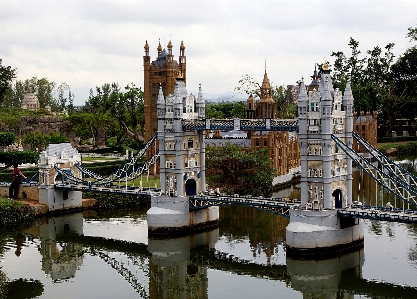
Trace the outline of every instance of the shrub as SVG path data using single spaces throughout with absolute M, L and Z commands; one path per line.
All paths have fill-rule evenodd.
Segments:
M 31 163 L 37 163 L 39 159 L 39 155 L 38 152 L 34 151 L 13 151 L 9 152 L 0 152 L 0 163 L 4 163 L 6 166 L 10 166 L 14 163 L 20 164 Z
M 0 146 L 8 146 L 12 144 L 16 139 L 16 135 L 14 133 L 10 132 L 0 132 Z

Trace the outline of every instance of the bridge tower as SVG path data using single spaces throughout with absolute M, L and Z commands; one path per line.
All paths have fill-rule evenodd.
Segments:
M 299 122 L 299 136 L 301 155 L 301 207 L 290 211 L 290 223 L 287 228 L 287 245 L 289 254 L 307 254 L 324 253 L 327 249 L 333 252 L 363 245 L 363 225 L 361 220 L 338 218 L 337 209 L 345 208 L 352 203 L 352 160 L 341 150 L 336 146 L 332 139 L 332 134 L 344 141 L 348 146 L 352 147 L 353 115 L 353 98 L 349 81 L 347 84 L 343 96 L 339 89 L 334 90 L 328 65 L 325 61 L 318 88 L 311 90 L 307 94 L 305 84 L 301 83 L 298 108 Z
M 150 234 L 158 234 L 170 232 L 195 230 L 201 228 L 217 225 L 219 217 L 219 207 L 212 207 L 198 211 L 189 211 L 189 197 L 206 191 L 205 170 L 205 131 L 183 131 L 182 124 L 183 119 L 194 119 L 205 120 L 205 105 L 202 91 L 200 86 L 197 100 L 192 94 L 188 95 L 183 81 L 177 81 L 173 95 L 164 96 L 162 87 L 160 87 L 157 101 L 158 135 L 160 162 L 160 182 L 162 195 L 158 197 L 152 197 L 151 208 L 147 213 L 148 229 Z

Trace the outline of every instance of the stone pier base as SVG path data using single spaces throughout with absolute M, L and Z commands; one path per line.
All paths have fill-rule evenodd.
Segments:
M 290 223 L 286 229 L 286 238 L 287 256 L 295 258 L 328 258 L 357 250 L 362 247 L 364 242 L 363 223 L 362 219 L 351 219 L 339 218 L 337 214 L 337 210 L 326 210 L 318 211 L 312 210 L 290 209 Z
M 211 207 L 195 211 L 189 211 L 189 201 L 188 197 L 175 197 L 164 196 L 160 197 L 153 197 L 151 201 L 151 208 L 147 211 L 148 234 L 151 235 L 165 235 L 186 234 L 186 233 L 199 231 L 217 226 L 219 219 L 219 207 Z

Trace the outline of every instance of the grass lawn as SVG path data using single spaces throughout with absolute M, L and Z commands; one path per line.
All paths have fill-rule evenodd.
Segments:
M 154 188 L 160 188 L 160 180 L 159 176 L 152 176 L 146 177 L 148 176 L 143 176 L 142 178 L 142 186 L 143 188 L 147 187 Z M 141 179 L 139 178 L 136 179 L 131 181 L 129 181 L 127 182 L 127 186 L 132 186 L 139 187 L 140 185 Z M 120 184 L 121 187 L 126 186 L 126 182 L 121 181 Z M 115 185 L 119 185 L 119 183 L 118 182 L 114 182 Z
M 110 161 L 121 160 L 117 158 L 107 157 L 94 157 L 88 156 L 86 157 L 82 156 L 82 161 Z
M 7 197 L 1 196 L 0 194 L 0 207 L 5 207 L 9 206 L 14 207 L 19 207 L 23 204 L 15 200 L 8 200 Z

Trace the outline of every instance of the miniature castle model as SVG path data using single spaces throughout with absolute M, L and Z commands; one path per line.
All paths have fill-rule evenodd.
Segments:
M 245 132 L 241 131 L 223 132 L 216 130 L 213 133 L 207 132 L 206 144 L 213 146 L 224 146 L 227 142 L 257 149 L 268 149 L 268 155 L 271 166 L 275 169 L 277 175 L 281 175 L 289 173 L 291 169 L 296 168 L 300 166 L 300 151 L 297 133 L 284 131 L 280 132 L 268 131 L 261 131 Z M 246 102 L 246 108 L 244 112 L 244 118 L 247 119 L 271 118 L 272 119 L 276 118 L 276 105 L 272 97 L 272 88 L 270 84 L 266 70 L 264 76 L 259 95 L 260 100 L 256 101 L 252 93 L 248 98 Z M 208 174 L 218 174 L 222 170 L 217 168 L 208 170 Z
M 40 104 L 37 96 L 35 93 L 34 94 L 30 88 L 27 93 L 24 94 L 21 104 L 21 108 L 23 109 L 30 110 L 39 110 L 40 108 Z
M 250 136 L 252 148 L 260 149 L 267 148 L 271 166 L 276 170 L 276 174 L 281 175 L 289 173 L 290 169 L 295 168 L 300 166 L 300 151 L 297 133 L 295 132 L 277 132 L 269 131 L 265 132 L 261 131 L 254 131 Z M 265 71 L 264 76 L 260 91 L 260 98 L 258 102 L 255 102 L 252 95 L 248 97 L 245 113 L 245 117 L 252 118 L 268 118 L 272 119 L 276 118 L 276 105 L 272 97 L 272 90 L 266 70 Z

